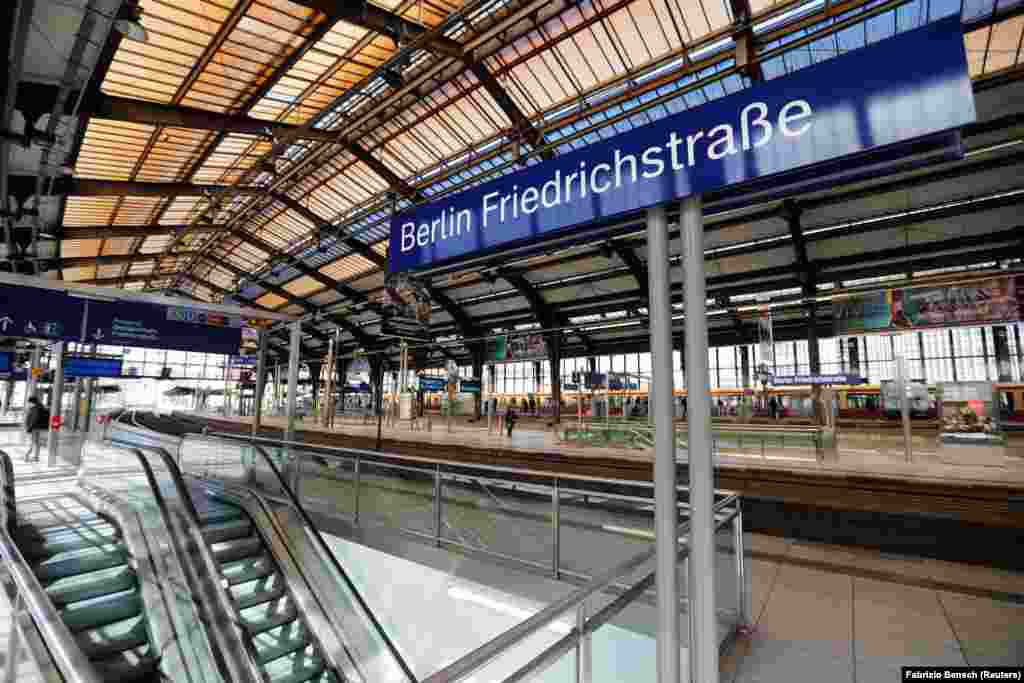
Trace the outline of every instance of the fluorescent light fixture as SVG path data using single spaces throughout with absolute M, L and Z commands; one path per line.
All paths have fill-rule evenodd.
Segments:
M 449 597 L 479 605 L 518 619 L 525 620 L 535 615 L 536 611 L 520 608 L 478 593 L 466 587 L 457 585 L 449 588 L 448 593 Z M 572 627 L 562 621 L 555 620 L 547 625 L 547 629 L 563 635 L 572 632 Z

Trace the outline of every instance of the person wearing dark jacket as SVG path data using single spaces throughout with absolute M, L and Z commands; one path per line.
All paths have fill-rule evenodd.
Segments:
M 25 430 L 29 435 L 30 447 L 25 456 L 25 461 L 39 461 L 42 436 L 49 428 L 50 414 L 47 408 L 41 404 L 38 398 L 31 396 L 28 400 L 28 409 L 25 416 Z M 35 455 L 30 459 L 30 454 Z
M 517 419 L 517 416 L 514 409 L 510 407 L 507 412 L 505 418 L 505 425 L 507 432 L 508 437 L 510 438 Z

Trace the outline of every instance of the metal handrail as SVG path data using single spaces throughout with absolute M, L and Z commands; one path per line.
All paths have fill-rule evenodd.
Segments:
M 298 513 L 305 527 L 310 531 L 322 559 L 330 564 L 344 580 L 347 587 L 381 638 L 409 681 L 416 683 L 418 680 L 409 665 L 402 656 L 397 647 L 363 598 L 354 583 L 333 554 L 319 530 L 284 478 L 279 469 L 265 450 L 253 444 L 251 448 L 258 453 L 273 474 L 294 510 Z M 201 440 L 217 440 L 213 437 L 206 436 Z
M 402 460 L 426 464 L 436 467 L 438 465 L 465 469 L 484 470 L 547 479 L 574 480 L 608 484 L 652 488 L 653 482 L 637 480 L 600 477 L 585 475 L 466 462 L 461 462 L 444 459 L 339 447 L 219 432 L 212 432 L 207 435 L 189 435 L 193 438 L 217 438 L 250 443 L 261 442 L 276 446 L 298 448 L 312 453 L 340 458 L 364 457 L 371 461 L 388 460 Z M 715 511 L 720 509 L 739 496 L 736 492 L 729 490 L 716 490 L 715 494 L 724 498 L 715 503 Z M 688 493 L 690 487 L 681 485 L 676 490 Z M 375 465 L 398 467 L 387 463 L 374 462 Z M 419 468 L 411 468 L 417 471 L 426 471 Z
M 619 578 L 635 570 L 653 557 L 656 551 L 653 546 L 629 560 L 600 574 L 575 591 L 561 598 L 540 611 L 428 677 L 421 683 L 455 683 L 485 666 L 499 656 L 549 625 L 566 612 L 579 606 L 595 593 L 608 587 Z
M 141 446 L 108 438 L 108 443 L 120 449 L 130 452 L 138 458 L 162 515 L 183 559 L 189 555 L 181 547 L 182 541 L 171 522 L 172 513 L 164 497 L 148 459 L 143 451 L 149 451 L 158 456 L 170 476 L 176 495 L 182 500 L 187 524 L 186 530 L 192 537 L 205 572 L 210 577 L 219 577 L 219 572 L 201 533 L 198 515 L 186 488 L 179 469 L 170 454 L 163 448 L 152 446 Z M 248 655 L 239 660 L 237 647 L 222 647 L 218 644 L 212 648 L 218 665 L 228 669 L 231 680 L 256 682 L 263 681 L 253 654 L 242 648 Z M 218 614 L 209 615 L 211 623 L 234 623 L 234 612 L 223 591 L 214 590 Z M 201 609 L 209 609 L 207 600 L 200 600 Z M 245 641 L 235 637 L 239 645 Z
M 69 683 L 103 683 L 99 674 L 79 647 L 37 578 L 20 552 L 6 525 L 0 525 L 0 553 L 17 589 L 17 595 L 23 602 L 51 657 L 53 668 Z M 6 481 L 7 473 L 12 471 L 10 456 L 0 449 L 0 457 L 6 461 L 1 469 L 4 480 L 2 484 L 5 489 L 14 483 Z M 8 666 L 16 665 L 12 652 L 8 654 Z M 13 623 L 12 628 L 17 629 L 20 625 Z

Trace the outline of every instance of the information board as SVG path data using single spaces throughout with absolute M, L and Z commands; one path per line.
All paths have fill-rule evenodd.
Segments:
M 179 350 L 197 350 L 228 355 L 239 353 L 242 339 L 242 318 L 186 307 L 127 302 L 89 301 L 86 342 L 113 345 L 122 345 Z
M 0 335 L 7 336 L 72 341 L 79 341 L 81 337 L 86 304 L 86 300 L 69 296 L 61 291 L 0 284 Z
M 871 45 L 620 134 L 394 216 L 390 226 L 389 270 L 393 273 L 429 267 L 520 244 L 528 244 L 596 222 L 684 197 L 844 159 L 844 169 L 902 157 L 896 146 L 949 133 L 975 121 L 976 115 L 959 14 Z
M 460 382 L 460 391 L 466 393 L 481 393 L 482 383 L 479 378 L 475 378 L 471 379 L 462 379 Z
M 13 372 L 13 353 L 5 351 L 0 353 L 0 374 L 9 374 Z
M 447 386 L 447 380 L 442 377 L 426 376 L 422 375 L 418 377 L 420 390 L 426 392 L 438 392 L 445 391 Z
M 117 378 L 122 376 L 123 368 L 123 358 L 92 357 L 68 355 L 64 357 L 63 370 L 65 377 L 83 378 L 94 377 L 100 377 Z

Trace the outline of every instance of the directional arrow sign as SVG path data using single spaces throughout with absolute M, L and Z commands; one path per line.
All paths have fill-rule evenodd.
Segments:
M 81 335 L 86 303 L 84 299 L 71 297 L 60 291 L 24 286 L 0 285 L 0 334 L 72 341 L 79 341 Z

